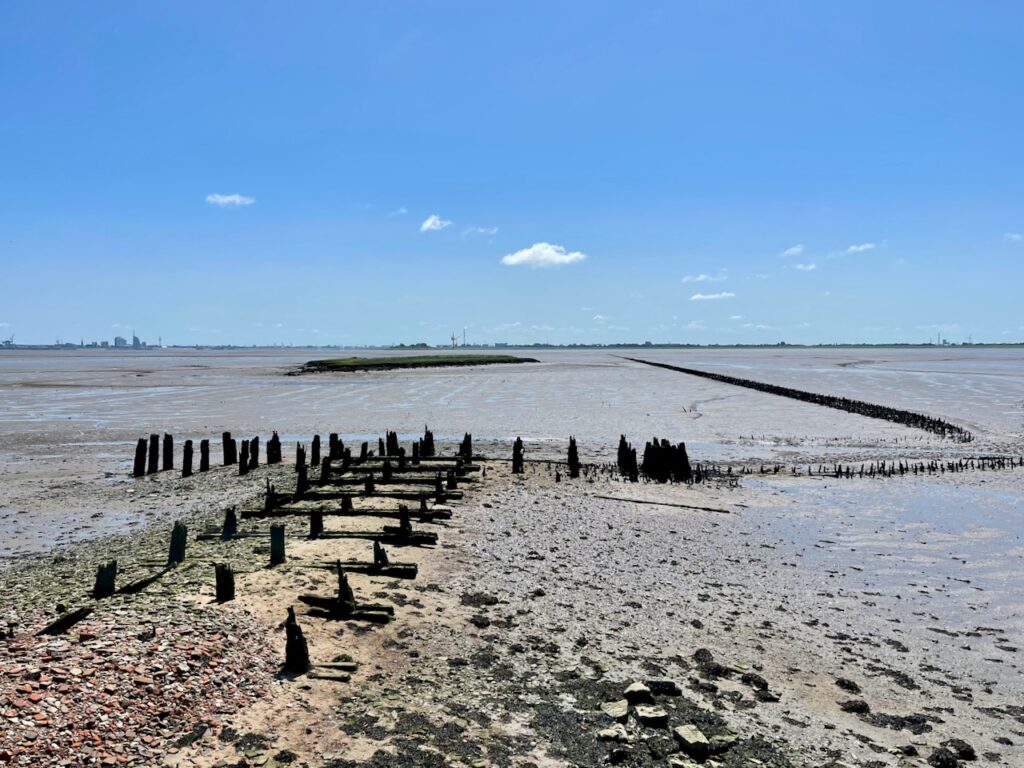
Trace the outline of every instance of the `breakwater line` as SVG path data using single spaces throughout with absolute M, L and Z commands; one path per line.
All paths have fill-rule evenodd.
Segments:
M 860 415 L 892 422 L 915 428 L 922 429 L 959 442 L 970 442 L 974 438 L 970 431 L 941 419 L 909 411 L 838 396 L 815 393 L 722 374 L 629 357 L 622 357 L 630 361 L 675 371 L 716 381 L 840 410 Z

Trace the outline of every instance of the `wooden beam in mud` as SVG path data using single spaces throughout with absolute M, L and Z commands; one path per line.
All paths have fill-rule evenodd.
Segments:
M 243 519 L 262 519 L 295 516 L 310 516 L 318 514 L 323 516 L 344 517 L 357 517 L 364 516 L 397 519 L 401 517 L 401 510 L 395 509 L 368 509 L 360 508 L 346 509 L 342 508 L 328 509 L 319 509 L 299 508 L 292 506 L 278 506 L 271 510 L 259 509 L 244 509 L 239 512 Z M 410 513 L 421 519 L 428 518 L 443 520 L 451 519 L 452 511 L 446 508 L 442 509 L 433 508 L 425 512 L 419 511 Z

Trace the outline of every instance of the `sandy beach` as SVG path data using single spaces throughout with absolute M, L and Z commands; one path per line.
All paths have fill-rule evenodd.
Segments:
M 1009 767 L 1024 761 L 1021 669 L 1024 473 L 1020 468 L 878 478 L 811 476 L 793 469 L 842 462 L 962 460 L 1024 451 L 1024 361 L 1012 350 L 651 350 L 652 359 L 935 414 L 972 430 L 975 442 L 960 444 L 911 428 L 623 361 L 604 351 L 530 351 L 537 365 L 286 376 L 310 351 L 158 352 L 136 355 L 13 353 L 0 356 L 0 433 L 3 620 L 16 623 L 0 658 L 1 758 L 13 765 L 362 765 L 559 766 L 719 764 L 725 766 L 924 766 L 948 754 Z M 308 514 L 280 518 L 288 532 L 286 564 L 268 568 L 267 518 L 243 518 L 238 527 L 253 538 L 197 540 L 197 533 L 219 529 L 226 507 L 255 508 L 267 478 L 283 491 L 295 488 L 294 442 L 337 431 L 348 446 L 396 430 L 403 445 L 422 435 L 425 423 L 435 431 L 439 454 L 452 456 L 464 432 L 472 432 L 479 470 L 458 485 L 463 497 L 443 502 L 453 515 L 413 527 L 438 534 L 436 547 L 389 547 L 393 559 L 419 566 L 414 581 L 351 574 L 357 599 L 392 605 L 395 620 L 383 625 L 319 618 L 297 600 L 301 594 L 331 594 L 338 577 L 324 565 L 371 554 L 365 539 L 308 539 Z M 692 459 L 731 474 L 697 486 L 627 482 L 613 471 L 619 434 L 640 445 L 654 435 L 685 441 Z M 177 471 L 130 478 L 135 439 L 162 432 L 212 441 L 213 471 L 183 479 Z M 90 601 L 96 565 L 117 557 L 121 584 L 163 572 L 172 522 L 190 525 L 187 560 L 141 591 Z M 348 681 L 282 675 L 285 609 L 294 604 L 314 663 L 357 663 Z M 241 436 L 281 434 L 285 462 L 239 477 L 234 467 L 220 467 L 220 432 Z M 34 632 L 57 616 L 58 603 L 66 610 L 88 605 L 95 610 L 65 635 L 35 638 Z M 213 563 L 230 562 L 238 575 L 235 601 L 214 602 Z M 327 516 L 326 532 L 377 530 L 388 519 Z M 563 476 L 568 435 L 576 436 L 587 472 L 575 481 Z M 628 715 L 608 714 L 636 681 L 651 689 L 628 708 Z M 511 442 L 520 435 L 526 444 L 526 474 L 510 474 Z M 707 756 L 673 731 L 690 725 L 709 739 Z

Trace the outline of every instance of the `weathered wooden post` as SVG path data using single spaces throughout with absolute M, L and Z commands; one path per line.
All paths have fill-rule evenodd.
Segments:
M 226 508 L 221 537 L 222 540 L 229 540 L 235 536 L 237 532 L 237 514 L 234 506 Z
M 524 472 L 524 449 L 523 442 L 520 437 L 517 437 L 513 446 L 512 469 L 512 473 L 516 474 L 520 474 Z
M 323 513 L 319 510 L 313 510 L 310 514 L 310 539 L 316 539 L 320 538 L 324 530 Z
M 580 462 L 575 437 L 571 436 L 568 449 L 568 457 L 569 477 L 572 479 L 578 478 L 580 471 Z
M 310 663 L 308 647 L 306 640 L 295 616 L 294 607 L 288 607 L 288 617 L 285 623 L 286 637 L 285 660 L 284 668 L 288 672 L 296 674 L 306 673 L 310 667 Z
M 390 460 L 385 460 L 382 469 L 382 474 L 381 483 L 387 483 L 391 482 L 393 469 Z
M 241 442 L 241 447 L 239 461 L 238 460 L 239 475 L 243 476 L 248 473 L 250 464 L 249 455 L 250 446 L 249 444 L 249 440 L 243 439 Z
M 199 469 L 200 473 L 209 471 L 210 463 L 210 441 L 207 439 L 202 439 L 200 443 L 200 462 Z
M 382 458 L 387 455 L 386 447 L 383 439 L 378 438 L 378 455 Z
M 338 597 L 337 599 L 343 614 L 349 614 L 356 610 L 356 602 L 354 594 L 340 561 L 336 561 L 336 566 L 338 573 Z
M 305 449 L 302 443 L 299 441 L 296 445 L 296 468 L 301 467 L 299 466 L 306 467 L 306 454 Z
M 411 461 L 414 466 L 418 466 L 420 463 L 420 445 L 419 441 L 412 443 L 412 454 Z
M 237 445 L 230 432 L 223 432 L 222 437 L 223 465 L 228 466 L 234 464 L 237 459 Z
M 221 564 L 215 564 L 215 582 L 216 602 L 221 603 L 232 601 L 235 597 L 235 582 L 233 568 L 228 564 Z
M 364 441 L 361 445 L 360 450 L 359 461 L 364 462 L 368 459 L 368 443 Z
M 249 469 L 253 470 L 259 467 L 259 448 L 260 440 L 258 436 L 256 436 L 250 439 L 249 454 Z
M 312 439 L 310 461 L 311 466 L 319 466 L 320 462 L 321 443 L 319 434 L 315 434 Z
M 342 467 L 341 469 L 343 473 L 348 470 L 352 463 L 352 454 L 350 448 L 347 447 L 342 450 Z
M 397 454 L 398 456 L 398 466 L 397 468 L 399 472 L 404 472 L 406 469 L 406 452 L 404 447 L 399 447 Z
M 332 459 L 332 460 L 340 457 L 341 447 L 338 438 L 338 433 L 329 433 L 328 453 L 328 457 Z
M 267 464 L 270 465 L 280 463 L 281 459 L 281 442 L 277 432 L 273 430 L 271 438 L 267 441 Z
M 180 521 L 176 521 L 173 527 L 171 535 L 168 563 L 170 565 L 177 565 L 184 561 L 187 539 L 187 528 L 185 524 Z
M 173 458 L 174 454 L 173 449 L 173 434 L 165 433 L 163 437 L 163 463 L 162 468 L 166 471 L 173 469 Z
M 152 433 L 149 437 L 148 459 L 147 468 L 147 474 L 153 474 L 157 472 L 159 468 L 159 435 Z
M 270 526 L 270 566 L 282 564 L 285 562 L 285 528 L 284 524 L 274 524 Z
M 183 447 L 182 470 L 182 477 L 188 477 L 192 475 L 193 445 L 193 440 L 186 440 Z
M 351 496 L 344 496 L 341 500 L 341 509 L 342 513 L 352 513 L 354 510 L 352 498 Z
M 365 479 L 364 486 L 364 494 L 368 496 L 374 494 L 375 488 L 374 476 L 371 472 Z
M 133 468 L 133 477 L 142 477 L 146 472 L 146 462 L 147 446 L 145 438 L 140 438 L 137 442 L 135 452 Z
M 457 477 L 456 473 L 452 470 L 448 470 L 447 474 L 446 483 L 448 490 L 454 490 L 458 488 L 457 481 Z
M 297 468 L 296 487 L 294 498 L 295 502 L 301 500 L 308 490 L 309 485 L 308 480 L 308 472 L 306 464 L 302 464 Z
M 389 565 L 389 561 L 387 553 L 383 546 L 378 541 L 374 541 L 373 546 L 374 565 L 379 568 L 382 567 L 386 567 Z
M 393 431 L 388 431 L 387 436 L 386 455 L 391 456 L 397 456 L 399 451 L 399 442 L 397 432 Z
M 110 596 L 114 594 L 116 590 L 117 560 L 111 560 L 106 563 L 98 566 L 92 595 L 94 599 L 102 599 Z
M 331 460 L 329 456 L 323 458 L 320 467 L 319 485 L 324 485 L 330 483 L 331 465 Z

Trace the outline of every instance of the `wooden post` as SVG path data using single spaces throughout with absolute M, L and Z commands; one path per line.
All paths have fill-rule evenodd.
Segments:
M 236 449 L 237 445 L 231 436 L 231 432 L 223 432 L 222 437 L 223 465 L 228 466 L 234 464 L 237 459 Z
M 295 452 L 296 460 L 296 468 L 301 467 L 299 466 L 306 467 L 306 458 L 305 449 L 302 443 L 300 442 L 296 444 L 296 454 Z
M 368 443 L 364 441 L 361 445 L 359 458 L 360 462 L 365 462 L 368 457 Z
M 411 461 L 414 466 L 418 466 L 420 463 L 420 445 L 419 441 L 412 443 L 412 452 Z
M 301 674 L 309 671 L 310 665 L 308 646 L 301 629 L 297 622 L 293 607 L 288 607 L 288 617 L 285 623 L 286 637 L 285 660 L 284 668 L 288 673 Z
M 513 446 L 512 473 L 516 474 L 520 474 L 524 472 L 524 449 L 523 442 L 520 437 L 517 437 Z
M 284 524 L 274 524 L 270 526 L 270 566 L 282 564 L 285 562 L 285 528 Z
M 446 483 L 448 490 L 453 490 L 457 489 L 457 477 L 455 472 L 450 469 L 447 473 Z
M 235 596 L 235 586 L 234 573 L 232 567 L 227 564 L 215 564 L 215 579 L 216 601 L 222 603 L 233 600 Z
M 308 490 L 309 485 L 308 480 L 308 471 L 305 464 L 302 464 L 297 467 L 296 488 L 294 498 L 295 502 L 301 500 Z
M 341 511 L 344 513 L 349 513 L 353 512 L 353 504 L 351 496 L 344 496 L 341 500 Z
M 273 431 L 271 438 L 267 441 L 267 463 L 268 465 L 280 463 L 281 459 L 281 443 L 277 432 Z
M 312 467 L 319 466 L 320 462 L 321 443 L 319 433 L 313 436 L 311 447 L 310 463 Z
M 209 471 L 210 463 L 210 443 L 208 439 L 202 439 L 200 443 L 200 461 L 199 472 L 205 472 Z
M 179 564 L 184 561 L 187 539 L 187 527 L 180 521 L 176 521 L 172 529 L 168 564 L 173 565 Z
M 260 440 L 258 436 L 256 436 L 250 439 L 249 454 L 249 469 L 253 470 L 259 467 L 259 454 Z
M 250 466 L 249 453 L 250 448 L 249 444 L 249 440 L 243 439 L 241 443 L 240 459 L 238 463 L 239 469 L 239 475 L 243 476 L 247 474 Z
M 163 463 L 162 468 L 166 471 L 173 469 L 173 458 L 174 454 L 173 447 L 173 435 L 165 433 L 163 437 Z
M 157 472 L 159 468 L 159 435 L 155 434 L 150 434 L 149 439 L 148 459 L 147 468 L 147 474 L 153 474 Z
M 392 466 L 389 460 L 385 460 L 382 469 L 382 475 L 381 482 L 386 483 L 391 482 L 393 473 Z
M 378 455 L 381 457 L 387 456 L 386 447 L 383 439 L 378 438 Z
M 98 566 L 92 596 L 96 599 L 102 599 L 113 595 L 116 590 L 117 560 L 111 560 L 106 563 Z
M 390 564 L 387 553 L 383 546 L 378 541 L 374 541 L 373 546 L 374 565 L 378 567 L 386 567 Z
M 322 534 L 324 529 L 323 516 L 322 511 L 314 510 L 310 514 L 310 532 L 309 537 L 312 539 L 318 539 Z
M 235 507 L 230 507 L 225 510 L 225 515 L 221 537 L 222 540 L 228 540 L 234 537 L 237 532 L 237 516 Z
M 575 437 L 571 436 L 568 449 L 568 458 L 569 476 L 572 480 L 578 478 L 580 473 L 580 462 Z
M 332 460 L 340 457 L 341 447 L 338 438 L 338 433 L 330 433 L 329 437 L 328 452 L 328 457 L 332 459 Z
M 133 477 L 142 477 L 146 472 L 146 464 L 147 444 L 145 438 L 140 438 L 136 445 L 133 469 Z
M 329 456 L 323 458 L 320 467 L 320 473 L 319 484 L 324 485 L 330 483 L 331 465 L 331 460 Z
M 188 477 L 192 475 L 193 445 L 193 440 L 186 440 L 183 448 L 182 471 L 182 477 Z
M 374 494 L 375 490 L 375 485 L 373 473 L 369 473 L 365 479 L 364 486 L 364 494 L 368 496 Z

